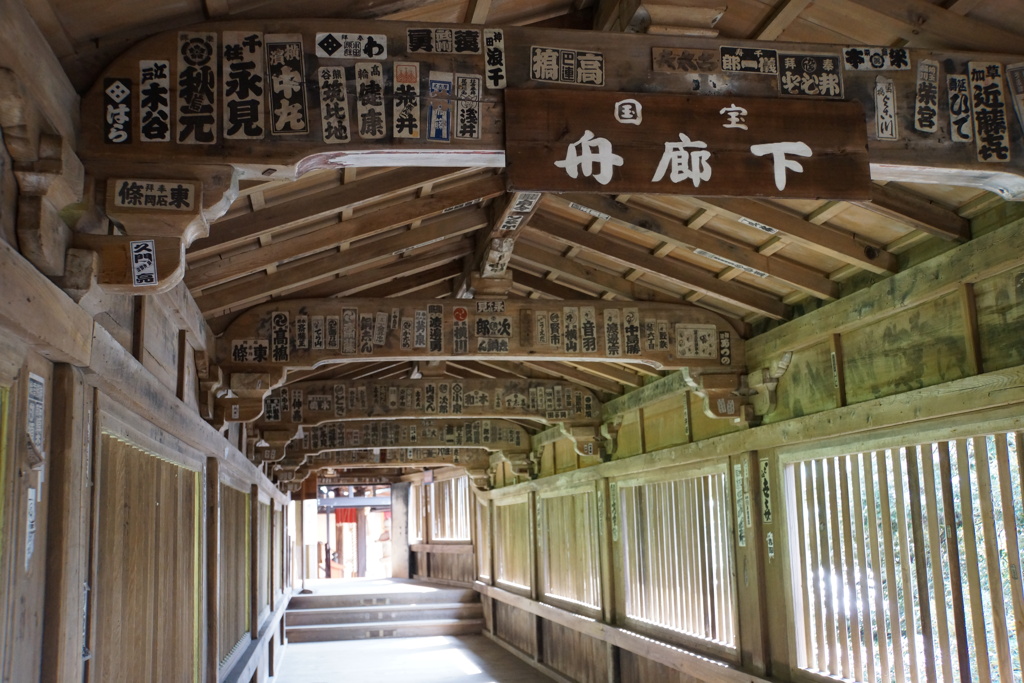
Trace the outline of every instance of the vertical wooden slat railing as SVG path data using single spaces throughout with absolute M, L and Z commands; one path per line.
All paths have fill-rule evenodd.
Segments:
M 1024 649 L 1024 591 L 1022 587 L 1020 561 L 1014 562 L 1012 558 L 1020 558 L 1016 512 L 1013 499 L 1013 483 L 1010 470 L 1010 460 L 1007 434 L 997 434 L 994 438 L 1002 510 L 1001 517 L 1005 528 L 1006 550 L 1008 558 L 1011 558 L 1007 572 L 1013 617 L 1012 633 L 1016 642 L 1015 650 L 1018 654 L 1018 664 Z M 1015 441 L 1019 451 L 1020 440 Z M 1024 473 L 1019 471 L 1019 475 Z
M 927 567 L 927 557 L 921 503 L 921 488 L 917 446 L 906 447 L 907 476 L 912 525 L 911 523 L 914 551 L 914 565 L 918 594 L 917 604 L 920 616 L 920 630 L 923 640 L 923 662 L 925 681 L 937 681 L 936 674 L 932 619 Z M 904 565 L 909 567 L 909 561 Z
M 987 628 L 982 611 L 972 607 L 975 600 L 980 602 L 981 590 L 978 550 L 975 526 L 967 521 L 975 518 L 972 499 L 970 468 L 968 453 L 968 442 L 965 438 L 956 441 L 957 464 L 960 487 L 961 513 L 963 521 L 964 541 L 964 564 L 967 568 L 969 592 L 973 630 L 968 637 L 973 645 L 972 650 L 975 656 L 975 665 L 972 672 L 974 679 L 980 683 L 990 683 L 991 673 L 988 650 L 985 645 Z
M 787 455 L 784 460 L 791 569 L 791 603 L 796 663 L 816 682 L 823 676 L 886 683 L 989 681 L 1009 682 L 1020 678 L 1024 617 L 1024 589 L 1021 585 L 1019 521 L 1024 514 L 1024 466 L 1017 432 L 1002 432 L 952 440 L 940 440 L 834 455 Z

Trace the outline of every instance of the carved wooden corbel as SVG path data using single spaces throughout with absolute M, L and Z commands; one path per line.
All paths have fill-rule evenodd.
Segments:
M 754 411 L 754 415 L 760 418 L 771 414 L 777 408 L 777 390 L 778 382 L 788 369 L 793 357 L 793 352 L 786 352 L 769 367 L 759 369 L 746 377 L 749 390 L 749 397 Z
M 703 399 L 703 412 L 709 417 L 719 419 L 728 419 L 737 424 L 748 425 L 754 418 L 753 410 L 747 398 L 746 375 L 740 374 L 702 373 L 698 374 L 685 367 L 682 372 L 688 388 Z

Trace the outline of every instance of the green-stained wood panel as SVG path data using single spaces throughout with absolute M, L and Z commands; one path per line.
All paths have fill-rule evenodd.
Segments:
M 572 442 L 566 439 L 555 442 L 554 447 L 554 454 L 555 472 L 560 473 L 574 470 L 578 468 L 578 460 Z
M 953 293 L 909 309 L 900 311 L 874 324 L 850 331 L 842 336 L 845 365 L 848 404 L 853 404 L 962 378 L 968 375 L 963 321 L 958 293 Z
M 974 289 L 976 300 L 981 352 L 984 371 L 994 371 L 1024 364 L 1024 278 L 1024 267 L 1005 272 L 975 284 Z
M 644 453 L 643 444 L 642 427 L 637 410 L 632 410 L 623 415 L 621 425 L 617 433 L 616 448 L 614 454 L 614 460 Z
M 710 417 L 704 413 L 704 399 L 693 392 L 687 392 L 687 400 L 689 401 L 692 437 L 693 442 L 742 430 L 746 427 L 737 424 L 729 419 Z
M 687 394 L 677 394 L 644 407 L 644 431 L 646 448 L 651 451 L 689 442 L 687 414 Z
M 793 353 L 791 362 L 786 372 L 779 381 L 777 390 L 778 402 L 777 407 L 763 419 L 767 423 L 774 423 L 835 408 L 839 406 L 832 372 L 831 349 L 828 343 L 822 342 Z M 759 358 L 757 367 L 765 367 L 770 361 Z

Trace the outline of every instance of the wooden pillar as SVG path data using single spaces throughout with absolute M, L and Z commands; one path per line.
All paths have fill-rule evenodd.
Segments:
M 206 651 L 206 683 L 214 683 L 218 682 L 219 664 L 219 646 L 218 642 L 219 620 L 219 573 L 220 561 L 219 552 L 220 522 L 219 515 L 220 507 L 219 462 L 217 458 L 211 457 L 207 459 L 206 480 L 206 589 L 207 600 Z
M 410 578 L 409 516 L 409 499 L 411 486 L 409 482 L 391 484 L 391 544 L 392 578 Z
M 615 559 L 613 548 L 611 504 L 611 493 L 608 480 L 603 478 L 596 483 L 598 530 L 598 547 L 600 567 L 600 582 L 603 622 L 614 626 L 617 620 L 616 599 L 616 589 L 618 578 L 615 573 Z M 606 643 L 607 683 L 617 683 L 620 679 L 619 648 L 611 643 Z
M 259 507 L 259 488 L 257 484 L 252 484 L 250 491 L 250 541 L 249 598 L 250 620 L 250 634 L 252 639 L 259 639 L 259 626 L 258 619 L 260 610 L 259 599 L 259 568 L 261 559 L 259 551 L 260 524 Z
M 366 573 L 367 557 L 367 520 L 366 507 L 357 508 L 356 531 L 356 577 L 364 577 Z
M 84 588 L 88 576 L 89 530 L 91 515 L 88 491 L 92 457 L 93 390 L 85 387 L 80 373 L 70 365 L 57 365 L 54 370 L 53 388 L 52 441 L 49 467 L 51 492 L 49 506 L 51 533 L 47 534 L 46 588 L 44 610 L 43 654 L 39 681 L 45 683 L 83 680 L 83 666 L 85 593 Z
M 759 461 L 756 453 L 750 452 L 730 457 L 730 475 L 733 482 L 734 509 L 736 513 L 735 524 L 738 532 L 744 527 L 742 534 L 736 533 L 736 566 L 739 603 L 739 635 L 741 663 L 744 668 L 763 676 L 766 672 L 770 649 L 768 638 L 765 572 L 765 546 L 759 470 Z
M 543 575 L 541 567 L 542 560 L 541 531 L 539 526 L 542 522 L 543 517 L 541 513 L 541 497 L 534 491 L 529 493 L 528 501 L 530 512 L 530 565 L 532 573 L 531 580 L 531 599 L 539 603 L 541 595 L 541 583 Z M 543 649 L 543 619 L 538 615 L 534 614 L 534 660 L 539 663 L 544 662 Z

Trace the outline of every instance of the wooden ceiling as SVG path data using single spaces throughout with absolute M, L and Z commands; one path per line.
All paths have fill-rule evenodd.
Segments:
M 906 266 L 910 250 L 930 243 L 936 248 L 970 239 L 969 219 L 1002 200 L 987 192 L 960 187 L 876 183 L 869 202 L 749 200 L 656 195 L 545 195 L 512 252 L 509 270 L 514 282 L 509 297 L 689 302 L 735 319 L 749 335 L 789 319 Z M 186 282 L 215 334 L 248 307 L 275 299 L 301 297 L 452 297 L 462 292 L 495 217 L 507 201 L 503 172 L 494 169 L 396 168 L 348 168 L 310 172 L 296 181 L 247 181 L 228 213 L 188 250 Z M 656 4 L 584 0 L 295 0 L 286 4 L 264 0 L 178 0 L 172 3 L 135 0 L 26 0 L 26 4 L 77 88 L 83 92 L 112 58 L 147 35 L 211 19 L 259 19 L 285 16 L 409 20 L 680 33 L 724 38 L 946 48 L 1024 53 L 1024 5 L 1018 0 L 732 0 L 661 0 Z M 451 377 L 562 378 L 590 388 L 606 399 L 639 386 L 659 373 L 643 366 L 589 363 L 449 362 L 435 371 Z M 407 378 L 415 363 L 352 362 L 296 374 L 289 381 L 313 378 Z M 778 232 L 764 232 L 758 224 L 772 225 Z

